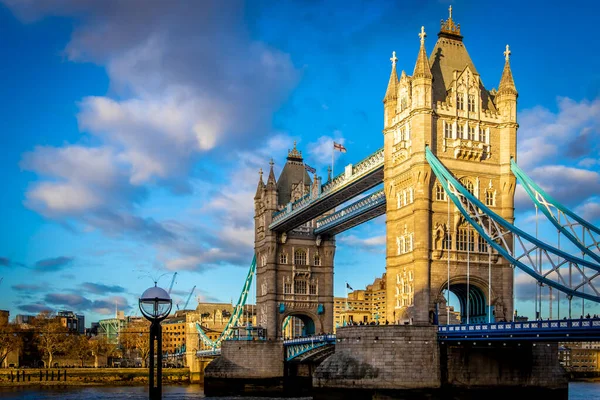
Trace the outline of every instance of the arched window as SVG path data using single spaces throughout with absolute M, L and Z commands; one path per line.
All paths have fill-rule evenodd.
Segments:
M 305 250 L 303 249 L 299 249 L 295 251 L 294 256 L 294 264 L 297 265 L 307 265 L 307 255 Z
M 475 110 L 475 96 L 471 94 L 469 94 L 468 97 L 468 111 L 470 112 L 474 112 Z
M 460 110 L 464 110 L 464 95 L 462 92 L 458 92 L 457 97 L 457 109 Z
M 461 179 L 460 182 L 472 195 L 475 195 L 474 190 L 474 186 L 472 182 L 467 179 Z

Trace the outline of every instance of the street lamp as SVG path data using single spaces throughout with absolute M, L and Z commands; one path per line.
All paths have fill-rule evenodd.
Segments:
M 157 287 L 155 281 L 155 286 L 146 290 L 139 299 L 139 308 L 144 317 L 151 322 L 150 329 L 150 352 L 149 356 L 150 360 L 149 371 L 149 400 L 155 400 L 161 399 L 162 395 L 162 329 L 160 324 L 170 313 L 172 306 L 172 301 L 169 295 L 164 289 Z M 154 347 L 156 340 L 157 368 L 157 374 L 155 380 Z

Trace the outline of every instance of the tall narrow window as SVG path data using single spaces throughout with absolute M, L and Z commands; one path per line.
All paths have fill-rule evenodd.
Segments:
M 464 126 L 462 125 L 458 125 L 457 128 L 457 134 L 458 138 L 462 139 L 466 139 L 464 131 Z
M 287 254 L 285 253 L 281 253 L 280 256 L 280 264 L 287 264 Z
M 411 234 L 407 236 L 406 241 L 406 252 L 411 252 L 413 249 L 413 235 L 411 232 Z
M 414 202 L 414 191 L 412 187 L 411 186 L 408 190 L 409 196 L 409 200 L 411 204 Z
M 321 264 L 321 260 L 320 255 L 316 254 L 314 257 L 314 265 L 316 266 L 320 266 Z
M 448 250 L 451 249 L 451 244 L 452 240 L 450 235 L 446 232 L 442 241 L 442 247 L 444 250 Z
M 479 133 L 479 140 L 480 142 L 487 143 L 487 133 L 486 129 L 482 128 L 480 128 Z
M 397 207 L 399 210 L 402 206 L 402 194 L 403 193 L 399 192 L 397 194 Z
M 309 286 L 309 294 L 312 295 L 316 295 L 317 293 L 317 287 L 316 283 L 310 283 Z
M 470 112 L 474 112 L 475 110 L 475 96 L 471 94 L 469 95 L 468 96 L 468 111 Z
M 294 255 L 294 264 L 297 265 L 306 265 L 307 263 L 307 255 L 305 250 L 301 249 L 300 249 L 296 251 Z
M 472 194 L 475 195 L 474 192 L 474 187 L 473 183 L 466 179 L 462 180 L 461 181 L 462 185 Z
M 457 109 L 460 110 L 464 110 L 464 94 L 460 92 L 457 95 Z
M 445 138 L 452 138 L 452 124 L 445 122 L 444 125 L 444 134 Z
M 459 228 L 457 234 L 457 250 L 462 251 L 466 251 L 467 249 L 467 229 L 463 228 Z
M 288 282 L 286 283 L 284 283 L 284 294 L 291 294 L 292 290 L 292 284 Z
M 468 137 L 469 140 L 474 141 L 475 139 L 475 127 L 473 126 L 469 126 Z
M 436 192 L 436 200 L 441 201 L 446 201 L 446 194 L 443 187 L 442 186 L 438 184 L 435 188 Z
M 401 101 L 401 111 L 405 110 L 407 107 L 407 98 L 404 96 L 402 96 Z
M 475 252 L 475 235 L 473 230 L 469 229 L 468 232 L 468 239 L 469 251 L 473 252 L 474 250 Z
M 487 206 L 495 206 L 495 199 L 494 192 L 490 190 L 487 190 L 486 192 L 486 196 L 485 201 Z
M 482 253 L 487 253 L 488 251 L 488 246 L 486 241 L 482 236 L 478 236 L 478 251 Z

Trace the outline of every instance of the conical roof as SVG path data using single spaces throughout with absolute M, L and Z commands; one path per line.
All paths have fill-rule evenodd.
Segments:
M 265 187 L 263 180 L 263 174 L 262 167 L 259 171 L 259 181 L 257 187 L 256 193 L 254 199 L 256 200 L 260 198 Z
M 396 64 L 397 60 L 396 56 L 395 51 L 393 51 L 391 60 L 392 62 L 392 70 L 390 76 L 389 81 L 386 92 L 383 102 L 385 103 L 389 100 L 393 100 L 397 99 L 398 78 L 396 70 Z
M 516 94 L 517 93 L 513 78 L 512 73 L 510 66 L 510 60 L 509 62 L 511 52 L 508 45 L 506 45 L 506 49 L 504 53 L 505 57 L 505 64 L 500 82 L 499 84 L 498 93 L 512 93 Z
M 424 78 L 433 78 L 431 71 L 425 48 L 425 40 L 426 34 L 422 25 L 421 29 L 421 33 L 419 35 L 421 39 L 421 43 L 419 52 L 417 60 L 415 66 L 413 74 L 413 78 L 423 77 Z

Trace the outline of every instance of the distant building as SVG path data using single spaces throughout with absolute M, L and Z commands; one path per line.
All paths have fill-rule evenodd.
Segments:
M 367 286 L 365 290 L 355 290 L 349 293 L 347 297 L 334 297 L 334 324 L 335 328 L 349 324 L 365 324 L 376 323 L 385 324 L 387 320 L 386 315 L 386 274 L 384 273 L 381 278 L 376 278 L 373 283 Z
M 81 314 L 77 314 L 76 316 L 77 320 L 77 330 L 79 334 L 85 334 L 85 316 Z
M 79 332 L 79 320 L 77 315 L 71 311 L 59 311 L 56 317 L 60 322 L 62 326 L 66 328 L 72 332 Z
M 85 330 L 85 334 L 88 336 L 97 336 L 99 332 L 100 326 L 99 322 L 92 322 L 90 326 L 90 328 L 86 328 Z
M 567 342 L 559 344 L 559 362 L 567 371 L 576 372 L 600 372 L 600 342 Z
M 20 325 L 23 324 L 31 324 L 33 320 L 35 317 L 34 315 L 30 315 L 18 314 L 15 318 L 15 322 Z
M 0 326 L 4 326 L 8 325 L 9 319 L 9 311 L 7 310 L 0 310 Z
M 130 323 L 142 321 L 142 317 L 128 316 L 126 317 L 123 311 L 117 311 L 115 318 L 110 318 L 98 321 L 98 325 L 99 323 L 98 335 L 102 335 L 106 337 L 109 342 L 114 344 L 118 343 L 121 330 L 126 328 Z

